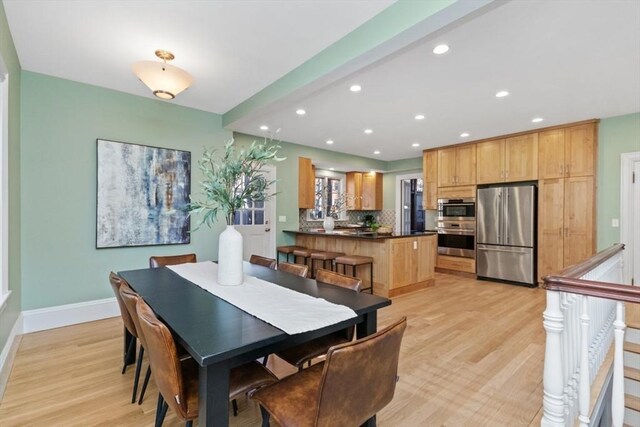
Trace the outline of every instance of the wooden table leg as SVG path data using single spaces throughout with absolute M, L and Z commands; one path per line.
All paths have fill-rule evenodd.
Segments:
M 199 426 L 214 427 L 227 427 L 229 423 L 228 411 L 229 393 L 229 378 L 230 370 L 228 360 L 206 366 L 199 367 L 199 411 L 198 422 Z
M 357 324 L 356 329 L 357 338 L 359 339 L 367 336 L 377 332 L 377 311 L 365 314 L 363 322 Z M 376 415 L 367 420 L 361 427 L 376 427 Z

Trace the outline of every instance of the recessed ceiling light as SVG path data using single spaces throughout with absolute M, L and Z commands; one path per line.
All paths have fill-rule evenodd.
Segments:
M 328 168 L 332 171 L 333 171 L 336 169 L 333 167 Z
M 371 134 L 373 133 L 372 129 L 365 129 L 364 132 L 366 134 Z
M 445 44 L 442 44 L 437 46 L 433 49 L 433 53 L 439 55 L 446 53 L 448 50 L 449 52 L 449 46 Z
M 413 142 L 412 147 L 416 148 L 414 147 L 418 147 L 421 145 L 418 143 L 414 143 Z
M 470 136 L 470 134 L 466 132 L 464 132 L 460 134 L 460 138 L 461 137 L 465 138 Z
M 303 109 L 298 109 L 297 111 L 296 109 L 296 114 L 301 116 L 306 114 L 306 111 Z
M 510 93 L 508 91 L 504 90 L 497 92 L 495 96 L 499 98 L 505 97 L 509 95 Z
M 335 142 L 332 140 L 328 140 L 327 139 L 326 144 L 331 145 Z
M 415 116 L 415 119 L 418 120 L 422 120 L 426 117 L 424 115 L 420 114 L 419 114 Z
M 358 92 L 362 89 L 360 85 L 355 84 L 350 87 L 350 91 L 354 92 Z
M 260 126 L 260 130 L 266 131 L 269 130 L 269 127 L 265 125 L 261 125 L 263 126 Z
M 544 119 L 540 117 L 537 117 L 533 119 L 532 120 L 533 123 L 538 123 L 543 121 Z
M 373 153 L 377 155 L 381 153 L 380 150 L 375 150 Z

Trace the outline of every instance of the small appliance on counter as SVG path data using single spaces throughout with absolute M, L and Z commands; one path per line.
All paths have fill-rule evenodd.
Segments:
M 508 186 L 477 188 L 477 274 L 479 279 L 494 279 L 536 287 L 535 272 L 536 256 L 535 247 L 536 215 L 536 187 L 534 183 Z

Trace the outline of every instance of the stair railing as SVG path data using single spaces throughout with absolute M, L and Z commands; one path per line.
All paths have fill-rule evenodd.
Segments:
M 545 350 L 543 412 L 541 427 L 565 427 L 574 425 L 576 418 L 581 427 L 589 427 L 591 412 L 591 387 L 614 341 L 614 352 L 612 396 L 611 408 L 613 427 L 622 427 L 624 415 L 624 380 L 623 349 L 625 325 L 624 314 L 624 302 L 640 303 L 640 290 L 631 286 L 623 284 L 623 244 L 617 244 L 595 255 L 581 263 L 564 270 L 557 276 L 548 276 L 543 279 L 546 290 L 547 306 L 543 316 L 543 324 L 546 331 L 546 345 Z

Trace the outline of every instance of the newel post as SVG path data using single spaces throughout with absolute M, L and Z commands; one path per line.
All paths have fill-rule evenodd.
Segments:
M 546 333 L 546 340 L 543 383 L 544 390 L 543 405 L 543 415 L 541 423 L 541 427 L 564 427 L 565 423 L 563 394 L 564 388 L 563 380 L 564 376 L 562 371 L 563 361 L 561 338 L 564 327 L 563 322 L 563 314 L 560 308 L 560 292 L 552 291 L 546 291 L 547 301 L 546 311 L 543 314 L 543 323 Z
M 589 413 L 590 401 L 590 390 L 591 386 L 589 364 L 589 349 L 590 345 L 589 338 L 589 326 L 590 322 L 589 309 L 589 296 L 580 296 L 582 302 L 581 307 L 582 312 L 580 317 L 581 323 L 580 355 L 579 376 L 579 423 L 580 427 L 588 427 L 590 423 Z
M 623 302 L 616 301 L 616 319 L 614 322 L 614 359 L 613 374 L 612 397 L 612 423 L 613 427 L 622 427 L 624 423 L 624 367 L 623 354 L 624 336 L 626 327 L 625 320 L 625 307 Z

